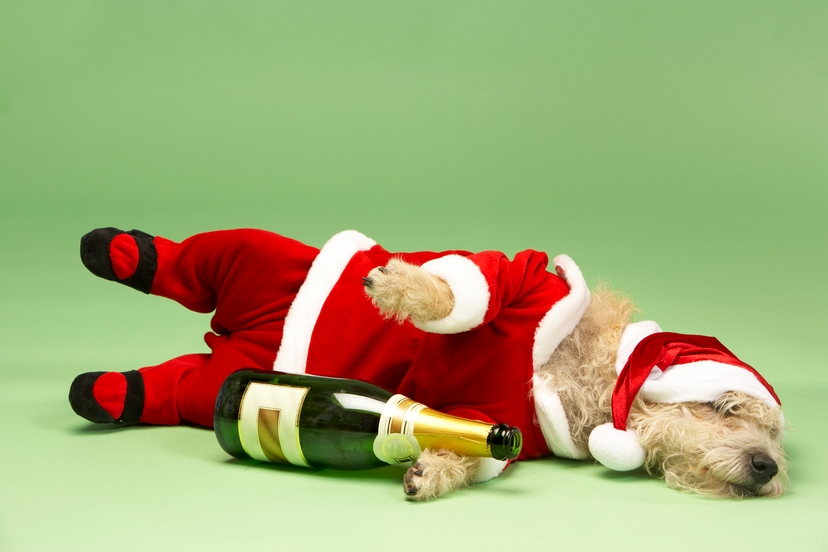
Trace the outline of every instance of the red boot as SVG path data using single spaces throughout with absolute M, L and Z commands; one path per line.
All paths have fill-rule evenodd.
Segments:
M 82 237 L 80 250 L 82 263 L 95 275 L 105 279 L 118 282 L 148 294 L 151 288 L 157 267 L 157 251 L 153 243 L 154 237 L 138 230 L 126 232 L 111 227 L 93 230 Z
M 90 372 L 78 375 L 70 386 L 69 401 L 74 411 L 80 416 L 90 421 L 100 423 L 113 422 L 121 424 L 130 423 L 137 423 L 140 419 L 144 405 L 145 393 L 143 377 L 137 370 L 126 372 Z

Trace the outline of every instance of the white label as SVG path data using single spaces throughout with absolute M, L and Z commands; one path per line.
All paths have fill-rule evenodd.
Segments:
M 251 382 L 242 398 L 239 417 L 239 431 L 242 447 L 252 458 L 262 461 L 288 463 L 300 466 L 310 467 L 302 452 L 299 440 L 299 416 L 304 399 L 308 392 L 308 388 L 256 382 Z

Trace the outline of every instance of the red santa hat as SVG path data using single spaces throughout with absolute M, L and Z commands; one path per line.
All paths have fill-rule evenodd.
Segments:
M 676 403 L 683 402 L 712 402 L 726 392 L 737 391 L 762 399 L 772 408 L 780 407 L 780 401 L 773 389 L 757 371 L 739 359 L 713 337 L 662 332 L 654 322 L 641 322 L 630 326 L 625 330 L 619 350 L 617 368 L 621 367 L 612 398 L 612 422 L 596 427 L 589 436 L 589 449 L 593 457 L 606 467 L 619 471 L 628 471 L 642 466 L 645 459 L 645 452 L 635 431 L 627 428 L 627 421 L 632 403 L 638 395 L 650 402 Z

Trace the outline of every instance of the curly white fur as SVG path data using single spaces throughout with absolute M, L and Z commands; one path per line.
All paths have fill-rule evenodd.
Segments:
M 404 489 L 408 499 L 418 501 L 424 501 L 439 497 L 453 491 L 473 484 L 479 468 L 479 458 L 461 456 L 450 451 L 442 449 L 438 450 L 426 449 L 407 472 L 404 478 Z

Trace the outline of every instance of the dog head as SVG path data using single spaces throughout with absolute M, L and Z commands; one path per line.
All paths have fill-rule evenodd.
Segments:
M 721 497 L 778 496 L 784 492 L 787 482 L 787 466 L 781 444 L 784 422 L 779 399 L 770 384 L 753 368 L 740 360 L 714 337 L 661 332 L 654 322 L 641 322 L 624 329 L 616 365 L 619 376 L 612 394 L 612 423 L 596 427 L 589 436 L 589 449 L 594 458 L 611 469 L 628 470 L 644 465 L 651 473 L 663 476 L 671 487 Z
M 630 418 L 630 425 L 634 427 L 646 454 L 645 467 L 652 474 L 663 477 L 670 487 L 711 496 L 737 498 L 755 496 L 778 496 L 784 493 L 788 482 L 786 458 L 782 446 L 784 421 L 781 409 L 768 406 L 766 401 L 738 392 L 728 392 L 712 402 L 678 403 L 674 404 L 640 402 L 634 406 Z

